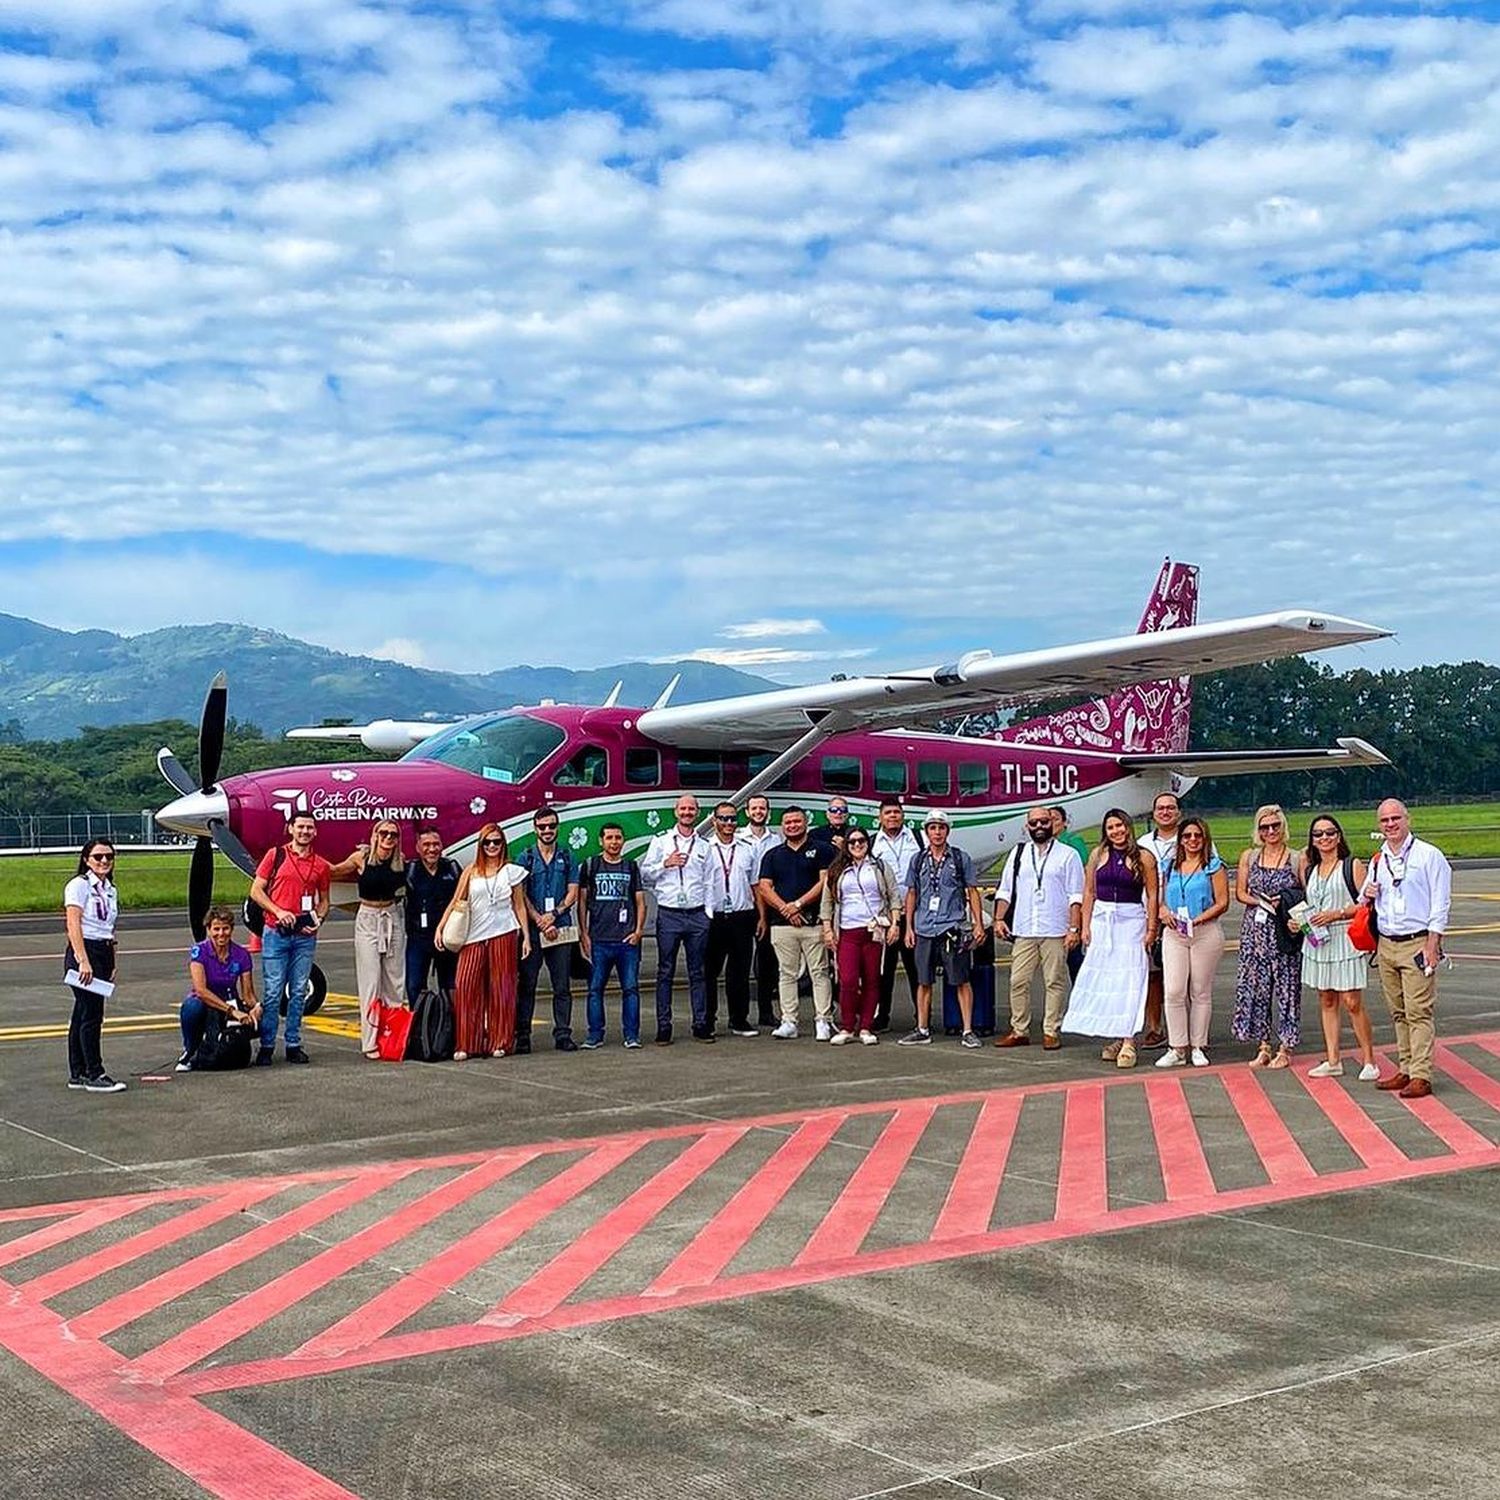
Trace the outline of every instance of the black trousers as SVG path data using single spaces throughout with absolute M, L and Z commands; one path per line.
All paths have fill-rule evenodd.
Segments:
M 516 1019 L 516 1044 L 518 1052 L 528 1052 L 530 1048 L 538 982 L 543 966 L 547 971 L 552 989 L 553 1043 L 571 1039 L 571 970 L 576 944 L 564 943 L 542 948 L 539 929 L 532 927 L 530 931 L 530 951 L 519 967 Z
M 752 910 L 714 914 L 710 919 L 705 968 L 707 992 L 707 1023 L 711 1030 L 717 1020 L 719 978 L 724 978 L 729 1028 L 744 1030 L 749 1028 L 750 974 L 756 946 L 755 931 L 758 919 L 757 912 Z
M 69 1078 L 87 1080 L 101 1076 L 104 1072 L 101 1055 L 101 1038 L 104 1013 L 104 997 L 76 987 L 71 987 L 74 1000 L 68 1035 Z M 95 978 L 109 981 L 115 972 L 116 950 L 115 943 L 85 939 L 86 953 Z M 64 973 L 78 968 L 78 961 L 70 946 L 64 957 Z
M 755 995 L 757 1006 L 757 1025 L 775 1027 L 779 1021 L 778 997 L 779 975 L 779 965 L 768 935 L 754 942 L 754 963 Z
M 915 1016 L 915 992 L 918 984 L 914 949 L 908 948 L 905 942 L 906 931 L 904 915 L 900 919 L 900 934 L 896 943 L 885 948 L 882 954 L 879 991 L 875 1019 L 876 1030 L 889 1028 L 897 969 L 903 967 L 907 977 Z

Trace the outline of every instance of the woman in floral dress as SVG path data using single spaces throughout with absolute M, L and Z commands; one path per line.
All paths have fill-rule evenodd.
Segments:
M 1240 937 L 1238 969 L 1231 1029 L 1235 1039 L 1259 1044 L 1251 1067 L 1287 1067 L 1300 1040 L 1301 981 L 1301 955 L 1282 952 L 1276 937 L 1276 904 L 1281 895 L 1299 887 L 1296 862 L 1288 843 L 1286 815 L 1278 804 L 1258 808 L 1252 834 L 1252 845 L 1239 859 L 1235 897 L 1245 908 Z M 1273 1052 L 1271 1041 L 1273 1034 L 1280 1046 Z

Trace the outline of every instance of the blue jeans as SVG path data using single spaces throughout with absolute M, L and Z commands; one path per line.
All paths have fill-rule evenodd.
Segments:
M 190 1056 L 196 1051 L 203 1037 L 207 1021 L 209 1008 L 196 994 L 190 994 L 183 1001 L 180 1010 L 180 1022 L 184 1053 Z
M 269 1049 L 275 1046 L 282 993 L 288 994 L 284 1043 L 288 1049 L 299 1047 L 304 1004 L 317 941 L 316 933 L 285 933 L 268 923 L 262 939 L 262 966 L 263 1008 L 260 1026 L 260 1046 Z
M 622 1033 L 625 1041 L 638 1041 L 640 1012 L 639 975 L 641 953 L 639 944 L 628 944 L 624 942 L 594 942 L 591 947 L 592 969 L 587 998 L 588 1038 L 590 1042 L 602 1043 L 605 1037 L 604 991 L 612 968 L 617 971 L 622 991 Z
M 685 951 L 690 993 L 693 1029 L 695 1036 L 711 1032 L 707 1004 L 706 961 L 710 924 L 706 909 L 681 910 L 658 905 L 657 917 L 658 968 L 656 986 L 657 1039 L 664 1040 L 671 1038 L 673 1027 L 672 990 L 679 948 Z

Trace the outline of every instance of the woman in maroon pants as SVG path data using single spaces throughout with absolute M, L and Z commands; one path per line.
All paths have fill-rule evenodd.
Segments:
M 820 910 L 824 943 L 838 956 L 840 1027 L 830 1042 L 839 1046 L 856 1039 L 868 1046 L 880 1040 L 872 1028 L 878 999 L 882 949 L 899 938 L 897 892 L 883 861 L 871 856 L 869 835 L 856 827 L 847 834 L 844 847 L 827 870 Z

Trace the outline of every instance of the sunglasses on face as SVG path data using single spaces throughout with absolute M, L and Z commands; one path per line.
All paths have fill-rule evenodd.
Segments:
M 1338 834 L 1336 830 L 1324 828 L 1313 831 L 1312 836 L 1314 839 L 1337 838 Z
M 1279 823 L 1263 823 L 1258 825 L 1258 832 L 1265 834 L 1280 831 L 1283 825 Z
M 390 839 L 395 839 L 399 837 L 398 830 L 381 830 L 377 833 L 376 837 L 383 840 Z
M 1048 831 L 1054 826 L 1050 819 L 1045 820 L 1032 820 L 1027 822 L 1026 827 L 1030 830 Z
M 95 860 L 105 862 L 112 862 L 115 858 L 114 853 L 94 853 L 89 856 L 89 860 Z
M 482 847 L 489 848 L 498 848 L 503 847 L 503 840 L 499 839 L 486 838 L 482 842 Z
M 1184 842 L 1195 841 L 1201 841 L 1203 837 L 1202 832 L 1195 830 L 1191 830 L 1182 834 L 1181 837 Z
M 858 838 L 852 837 L 847 840 L 847 846 L 851 848 L 867 846 L 867 840 L 863 838 Z
M 715 814 L 714 821 L 722 823 L 734 823 L 736 820 L 736 815 L 732 814 Z

